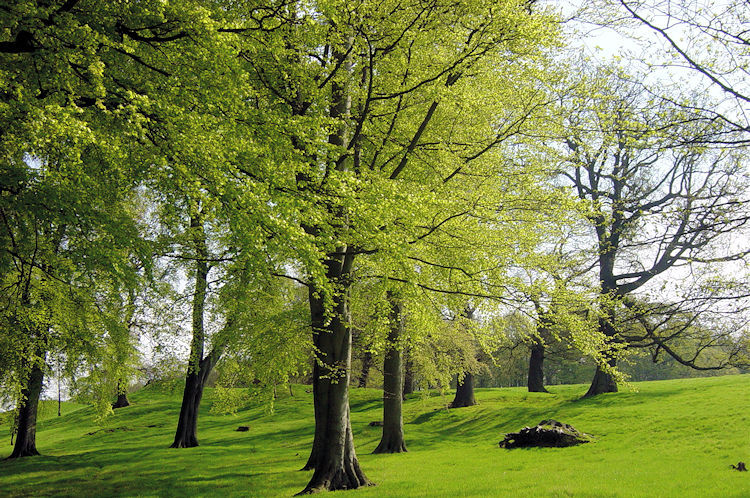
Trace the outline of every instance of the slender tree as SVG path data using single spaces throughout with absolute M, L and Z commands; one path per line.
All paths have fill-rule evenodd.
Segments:
M 196 206 L 192 208 L 190 219 L 190 233 L 193 242 L 194 256 L 194 284 L 192 304 L 192 336 L 190 352 L 181 408 L 175 436 L 171 448 L 182 448 L 198 446 L 197 433 L 197 423 L 198 413 L 206 380 L 221 353 L 217 351 L 213 351 L 204 357 L 205 337 L 204 319 L 208 280 L 209 267 L 208 262 L 209 257 L 203 215 L 200 208 Z

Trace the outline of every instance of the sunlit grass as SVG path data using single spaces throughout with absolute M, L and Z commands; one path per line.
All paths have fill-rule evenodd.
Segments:
M 637 383 L 638 392 L 626 392 L 579 400 L 587 386 L 553 386 L 550 394 L 531 394 L 520 388 L 477 390 L 478 406 L 453 410 L 444 409 L 450 397 L 412 395 L 405 404 L 404 420 L 408 454 L 370 455 L 379 440 L 381 429 L 367 424 L 381 417 L 380 391 L 372 389 L 353 389 L 351 396 L 353 428 L 361 465 L 376 487 L 346 493 L 355 496 L 750 496 L 750 474 L 730 470 L 730 464 L 750 460 L 750 375 Z M 285 392 L 270 415 L 262 406 L 251 406 L 234 415 L 209 414 L 212 391 L 206 393 L 199 424 L 200 448 L 169 450 L 181 396 L 148 388 L 131 395 L 132 406 L 118 410 L 102 427 L 95 424 L 89 407 L 67 405 L 61 418 L 48 406 L 36 437 L 42 457 L 0 462 L 0 495 L 21 496 L 220 496 L 290 496 L 303 488 L 311 474 L 297 470 L 306 462 L 312 438 L 312 397 L 306 386 L 294 386 L 294 398 Z M 505 450 L 497 447 L 504 434 L 547 418 L 561 420 L 597 437 L 595 442 L 577 447 Z M 234 432 L 239 424 L 250 426 L 250 432 Z

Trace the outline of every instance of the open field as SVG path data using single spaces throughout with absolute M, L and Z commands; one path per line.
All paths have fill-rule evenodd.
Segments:
M 638 391 L 602 395 L 593 399 L 578 400 L 586 386 L 552 386 L 553 394 L 529 394 L 523 388 L 477 389 L 478 406 L 453 410 L 444 409 L 451 397 L 412 395 L 403 407 L 408 454 L 371 455 L 382 430 L 367 423 L 381 418 L 380 390 L 352 389 L 351 400 L 353 428 L 361 465 L 376 487 L 346 492 L 352 496 L 750 496 L 750 473 L 732 471 L 729 464 L 750 460 L 750 375 L 637 383 Z M 38 448 L 44 456 L 0 462 L 0 495 L 19 496 L 75 495 L 80 496 L 290 496 L 302 489 L 311 475 L 297 470 L 306 462 L 312 438 L 312 394 L 305 392 L 307 386 L 295 385 L 293 398 L 284 393 L 270 415 L 260 406 L 249 406 L 235 415 L 216 415 L 209 413 L 213 391 L 207 390 L 199 423 L 200 448 L 169 449 L 178 413 L 181 392 L 169 393 L 150 387 L 131 395 L 132 406 L 119 410 L 101 426 L 94 424 L 90 408 L 71 405 L 61 418 L 49 407 L 37 435 Z M 555 418 L 596 436 L 596 443 L 570 448 L 503 450 L 496 445 L 504 434 L 547 418 Z M 249 425 L 249 432 L 234 432 L 238 425 Z M 12 450 L 3 437 L 7 455 Z

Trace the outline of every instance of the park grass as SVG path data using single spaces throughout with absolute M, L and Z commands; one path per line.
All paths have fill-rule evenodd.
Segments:
M 411 395 L 403 407 L 408 454 L 370 455 L 379 440 L 381 429 L 367 424 L 381 417 L 380 391 L 373 389 L 351 389 L 352 424 L 361 466 L 377 486 L 344 493 L 348 496 L 520 496 L 650 496 L 750 497 L 750 473 L 731 471 L 730 464 L 750 460 L 750 375 L 635 383 L 637 390 L 580 399 L 587 386 L 552 386 L 552 394 L 528 393 L 523 388 L 477 389 L 478 406 L 451 410 L 445 408 L 451 397 Z M 211 415 L 212 390 L 207 390 L 199 421 L 200 448 L 169 449 L 180 405 L 180 394 L 148 387 L 130 395 L 132 406 L 120 409 L 102 425 L 95 425 L 91 408 L 67 405 L 61 418 L 48 409 L 39 424 L 37 446 L 43 456 L 0 462 L 0 496 L 290 496 L 303 489 L 311 474 L 297 470 L 306 462 L 312 438 L 312 397 L 306 386 L 294 386 L 294 396 L 281 395 L 272 414 L 259 405 L 250 405 L 234 415 Z M 499 449 L 498 442 L 507 433 L 547 418 L 554 418 L 595 436 L 594 443 L 569 448 Z M 239 424 L 250 426 L 249 432 L 234 432 Z

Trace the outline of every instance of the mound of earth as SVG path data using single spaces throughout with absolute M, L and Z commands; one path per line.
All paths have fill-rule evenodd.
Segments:
M 525 427 L 518 432 L 506 434 L 504 440 L 499 443 L 499 447 L 508 449 L 524 447 L 566 447 L 589 442 L 593 439 L 591 435 L 580 432 L 572 426 L 555 420 L 550 419 L 542 421 L 534 427 Z

